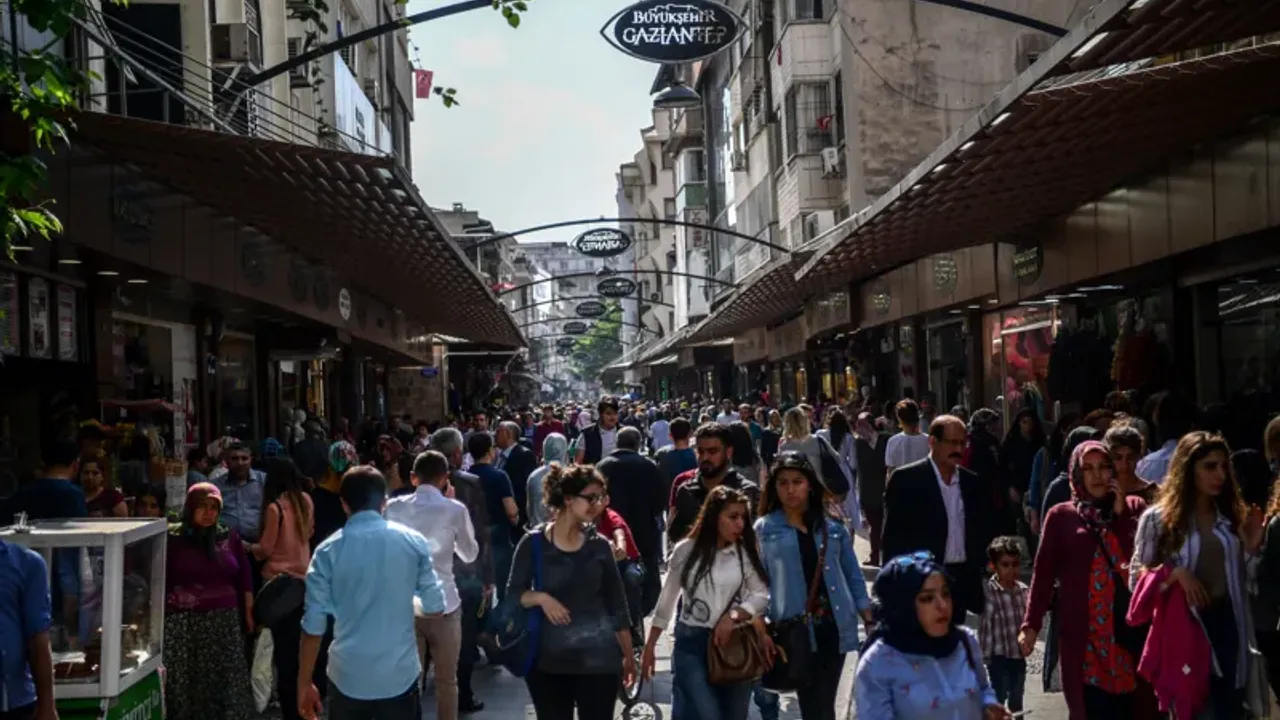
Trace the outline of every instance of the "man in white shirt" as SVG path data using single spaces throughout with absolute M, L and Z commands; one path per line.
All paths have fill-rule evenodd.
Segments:
M 454 575 L 454 554 L 465 563 L 475 562 L 479 554 L 479 546 L 467 507 L 453 498 L 453 490 L 449 482 L 449 462 L 442 453 L 429 449 L 416 457 L 411 475 L 417 488 L 413 494 L 395 498 L 388 502 L 385 518 L 409 527 L 425 537 L 431 551 L 432 562 L 445 596 L 444 614 L 428 618 L 415 601 L 415 634 L 425 674 L 427 652 L 436 665 L 435 675 L 437 716 L 440 720 L 458 720 L 457 669 L 462 637 L 460 612 L 461 601 Z
M 918 404 L 913 400 L 908 398 L 899 402 L 895 408 L 895 414 L 902 430 L 888 439 L 885 451 L 885 464 L 889 474 L 896 468 L 905 466 L 929 457 L 930 447 L 928 436 L 920 431 L 921 414 Z
M 722 412 L 716 417 L 716 422 L 723 425 L 729 425 L 740 418 L 734 408 L 734 402 L 730 399 L 725 399 L 722 403 Z

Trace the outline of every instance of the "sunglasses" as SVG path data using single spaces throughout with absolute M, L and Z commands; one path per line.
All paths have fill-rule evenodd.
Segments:
M 912 553 L 901 555 L 892 559 L 890 563 L 894 565 L 903 566 L 909 566 L 921 562 L 930 562 L 934 560 L 933 554 L 928 551 L 916 551 Z

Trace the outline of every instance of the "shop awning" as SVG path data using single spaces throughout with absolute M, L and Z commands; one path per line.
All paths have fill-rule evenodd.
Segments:
M 678 353 L 664 356 L 649 362 L 645 364 L 650 366 L 667 365 L 672 365 L 678 363 Z
M 524 346 L 524 339 L 506 308 L 499 303 L 418 194 L 406 171 L 390 157 L 357 154 L 99 113 L 82 113 L 76 117 L 77 143 L 90 146 L 116 162 L 134 166 L 153 179 L 223 215 L 249 225 L 319 261 L 346 272 L 357 285 L 427 326 L 427 331 L 513 347 Z
M 803 307 L 806 300 L 813 295 L 796 281 L 797 272 L 809 255 L 805 253 L 787 255 L 771 261 L 744 278 L 737 289 L 683 339 L 676 345 L 681 346 L 697 345 L 721 338 L 729 338 L 744 330 L 765 325 Z
M 1234 131 L 1262 115 L 1280 110 L 1275 78 L 1280 77 L 1280 48 L 1268 34 L 1280 31 L 1280 0 L 1105 0 L 1086 19 L 996 97 L 886 195 L 814 243 L 815 252 L 798 274 L 805 287 L 828 289 L 879 274 L 920 257 L 996 240 L 1013 241 L 1036 225 L 1099 198 L 1123 182 L 1158 169 L 1172 155 Z

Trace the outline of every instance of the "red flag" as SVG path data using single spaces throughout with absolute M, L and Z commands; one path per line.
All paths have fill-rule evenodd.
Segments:
M 433 71 L 420 69 L 415 69 L 415 98 L 420 99 L 430 99 L 433 80 Z

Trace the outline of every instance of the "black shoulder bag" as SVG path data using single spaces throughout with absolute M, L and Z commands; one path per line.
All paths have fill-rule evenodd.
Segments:
M 1098 543 L 1100 550 L 1112 576 L 1114 588 L 1113 599 L 1113 634 L 1115 643 L 1129 652 L 1135 662 L 1141 657 L 1150 629 L 1150 625 L 1133 626 L 1128 623 L 1127 614 L 1131 599 L 1131 591 L 1117 569 L 1100 531 L 1090 528 Z
M 253 608 L 254 620 L 256 625 L 271 628 L 302 608 L 305 602 L 305 582 L 303 578 L 285 573 L 280 573 L 269 580 L 261 587 L 255 599 Z M 279 514 L 278 539 L 283 527 L 284 515 L 283 508 L 278 501 L 271 504 L 276 507 Z
M 772 666 L 761 679 L 762 685 L 767 689 L 780 692 L 794 691 L 812 684 L 815 673 L 815 655 L 811 641 L 811 627 L 813 615 L 817 608 L 819 587 L 823 580 L 823 572 L 829 540 L 824 522 L 823 542 L 814 576 L 810 585 L 803 614 L 771 624 L 768 632 L 777 652 Z

